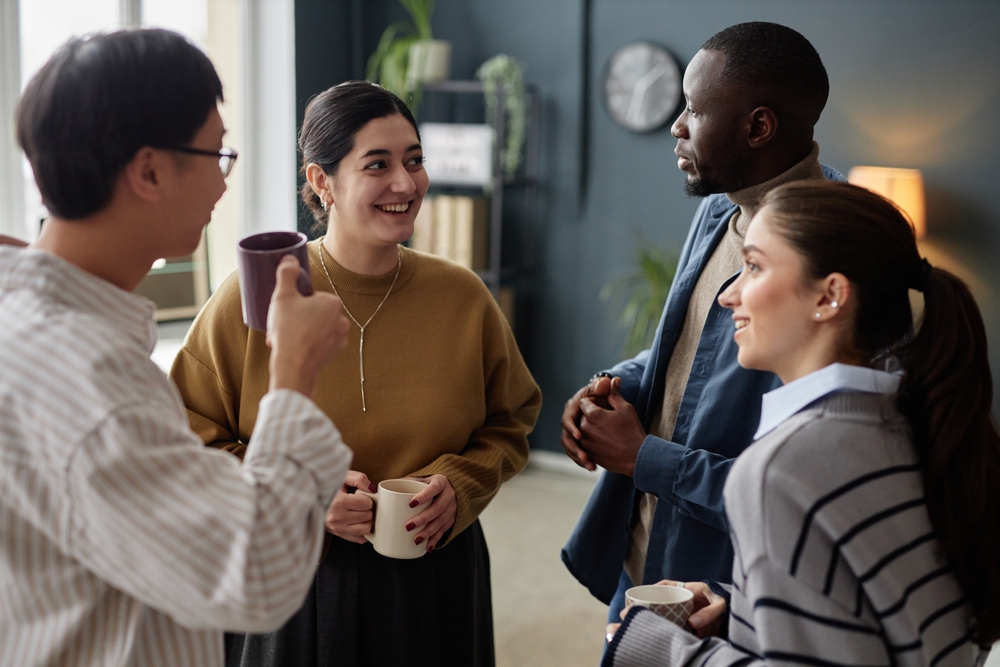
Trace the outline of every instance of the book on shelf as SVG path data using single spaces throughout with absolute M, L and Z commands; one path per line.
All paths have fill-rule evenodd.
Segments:
M 450 259 L 471 270 L 485 270 L 488 266 L 488 233 L 489 199 L 481 196 L 435 195 L 425 197 L 415 222 L 413 236 L 409 245 L 415 249 L 431 253 Z

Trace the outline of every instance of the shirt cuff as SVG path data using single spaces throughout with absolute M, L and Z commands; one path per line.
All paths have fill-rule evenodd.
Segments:
M 640 667 L 668 664 L 672 652 L 671 647 L 676 641 L 685 644 L 697 640 L 690 634 L 646 608 L 635 606 L 630 609 L 606 651 L 602 663 L 602 667 L 612 667 L 616 665 L 627 665 L 631 667 Z
M 673 496 L 673 490 L 680 463 L 687 448 L 664 439 L 648 434 L 641 446 L 636 459 L 633 474 L 634 485 L 641 491 L 645 493 L 652 493 L 661 499 L 668 500 Z
M 316 483 L 319 503 L 327 504 L 340 486 L 353 455 L 351 451 L 342 441 L 341 435 L 331 420 L 311 400 L 300 393 L 289 389 L 281 389 L 268 392 L 261 400 L 253 434 L 244 459 L 244 465 L 254 466 L 277 457 L 290 458 L 312 475 Z

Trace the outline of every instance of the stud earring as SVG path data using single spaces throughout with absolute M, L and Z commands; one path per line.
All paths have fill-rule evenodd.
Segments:
M 838 308 L 839 305 L 837 301 L 832 301 L 831 303 L 831 307 L 834 309 Z
M 815 314 L 815 318 L 817 319 L 821 318 L 821 314 L 820 312 L 816 312 Z

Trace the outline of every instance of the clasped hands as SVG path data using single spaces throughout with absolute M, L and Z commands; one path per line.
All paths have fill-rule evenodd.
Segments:
M 714 593 L 708 585 L 702 582 L 687 582 L 682 585 L 694 594 L 693 601 L 693 611 L 688 620 L 688 629 L 700 638 L 717 636 L 727 609 L 726 599 Z M 609 643 L 620 627 L 621 623 L 610 623 L 606 630 Z M 662 580 L 656 585 L 679 586 L 680 582 L 669 580 Z M 621 611 L 620 618 L 624 619 L 630 609 L 626 608 Z
M 620 395 L 621 378 L 596 377 L 586 386 L 577 391 L 566 403 L 561 421 L 562 430 L 561 442 L 567 455 L 581 467 L 594 472 L 599 465 L 610 471 L 632 476 L 638 451 L 647 435 L 633 406 Z
M 364 473 L 352 470 L 347 473 L 344 484 L 335 496 L 328 509 L 325 520 L 326 530 L 337 537 L 359 544 L 366 543 L 365 535 L 371 533 L 373 528 L 372 498 L 354 493 L 355 488 L 375 493 L 377 488 Z M 426 483 L 427 487 L 414 496 L 413 500 L 417 505 L 429 503 L 425 509 L 407 524 L 406 529 L 412 533 L 415 545 L 425 544 L 428 552 L 432 552 L 446 532 L 454 525 L 457 512 L 456 494 L 448 478 L 440 473 L 428 477 L 412 478 Z

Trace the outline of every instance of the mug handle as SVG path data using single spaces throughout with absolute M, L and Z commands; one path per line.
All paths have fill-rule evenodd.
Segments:
M 377 510 L 378 494 L 358 489 L 355 492 L 356 494 L 363 495 L 370 498 L 373 502 L 372 509 L 373 518 L 372 519 L 372 531 L 364 536 L 369 542 L 374 544 L 376 538 L 375 531 L 375 518 Z
M 314 292 L 309 273 L 305 268 L 300 266 L 300 272 L 296 284 L 297 289 L 300 294 L 307 297 L 313 295 Z

